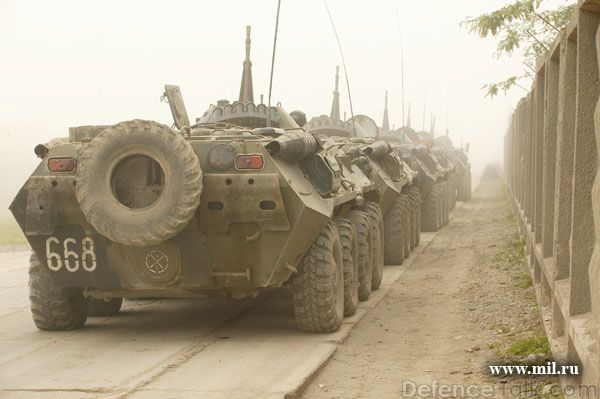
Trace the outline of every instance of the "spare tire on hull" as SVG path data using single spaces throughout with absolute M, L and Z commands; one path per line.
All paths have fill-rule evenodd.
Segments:
M 106 129 L 83 148 L 80 154 L 77 174 L 76 197 L 87 220 L 98 232 L 111 240 L 125 245 L 140 246 L 156 245 L 174 236 L 184 228 L 192 218 L 199 204 L 202 187 L 202 172 L 198 159 L 191 146 L 181 134 L 174 132 L 167 126 L 153 121 L 133 120 L 117 124 Z

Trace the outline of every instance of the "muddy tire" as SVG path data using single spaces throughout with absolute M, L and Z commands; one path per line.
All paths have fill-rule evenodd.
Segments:
M 442 207 L 443 205 L 442 214 L 443 218 L 442 219 L 442 225 L 445 226 L 449 222 L 450 202 L 450 197 L 451 193 L 450 188 L 450 184 L 447 180 L 442 183 L 443 185 L 443 196 Z
M 408 188 L 407 193 L 411 200 L 412 204 L 414 223 L 414 227 L 412 231 L 411 240 L 411 250 L 418 246 L 420 242 L 421 220 L 421 198 L 420 191 L 416 186 L 412 186 Z
M 339 235 L 342 254 L 342 259 L 344 266 L 344 316 L 351 316 L 355 314 L 358 307 L 358 254 L 357 233 L 353 222 L 348 219 L 336 219 L 336 225 Z
M 99 233 L 113 241 L 126 245 L 139 246 L 157 245 L 174 236 L 184 228 L 193 217 L 199 204 L 202 187 L 202 173 L 198 159 L 191 146 L 181 134 L 174 132 L 165 125 L 153 121 L 134 120 L 119 123 L 104 130 L 80 151 L 77 173 L 76 197 L 87 220 Z M 136 186 L 131 185 L 132 181 L 136 182 Z
M 445 210 L 447 205 L 446 194 L 446 186 L 444 181 L 443 181 L 439 183 L 440 191 L 439 197 L 440 201 L 439 200 L 440 212 L 440 222 L 439 224 L 440 228 L 444 226 L 445 226 Z
M 422 231 L 427 232 L 436 232 L 441 226 L 441 204 L 442 192 L 439 183 L 435 183 L 425 199 L 423 204 L 421 221 L 422 223 Z
M 86 321 L 88 315 L 89 301 L 83 294 L 83 288 L 70 288 L 56 287 L 53 282 L 51 272 L 45 264 L 40 263 L 36 255 L 32 253 L 30 258 L 29 275 L 29 290 L 30 306 L 34 322 L 37 328 L 41 330 L 55 331 L 62 330 L 73 330 L 82 328 Z
M 404 247 L 403 243 L 405 239 L 404 218 L 402 203 L 401 198 L 397 198 L 388 210 L 384 219 L 384 260 L 386 265 L 401 265 L 405 258 Z
M 333 222 L 329 222 L 318 236 L 303 258 L 296 273 L 292 279 L 293 297 L 295 315 L 298 327 L 305 331 L 319 333 L 327 333 L 336 331 L 340 328 L 344 313 L 344 269 L 341 246 L 337 228 Z
M 122 298 L 111 298 L 107 300 L 91 298 L 89 306 L 88 316 L 99 316 L 97 317 L 112 316 L 118 314 L 121 308 L 123 300 Z
M 455 208 L 455 207 L 457 199 L 458 176 L 455 174 L 451 180 L 451 188 L 452 192 L 451 205 L 451 210 Z
M 372 241 L 370 221 L 367 213 L 359 209 L 354 209 L 348 214 L 348 219 L 352 220 L 355 226 L 357 235 L 358 269 L 358 295 L 359 301 L 365 301 L 369 298 L 372 291 L 373 266 L 372 259 Z
M 372 280 L 372 290 L 377 290 L 380 286 L 382 281 L 384 269 L 384 247 L 385 247 L 383 214 L 379 205 L 374 202 L 367 202 L 365 206 L 367 212 L 370 220 L 372 231 L 372 265 L 373 263 L 372 271 L 373 275 Z
M 405 259 L 410 256 L 411 249 L 410 245 L 412 230 L 412 226 L 413 222 L 412 217 L 412 212 L 410 199 L 404 193 L 400 197 L 403 209 L 404 221 L 404 229 L 403 250 Z

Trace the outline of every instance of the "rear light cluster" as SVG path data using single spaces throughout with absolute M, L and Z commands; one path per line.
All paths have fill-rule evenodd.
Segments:
M 47 164 L 50 172 L 72 172 L 75 168 L 75 160 L 72 158 L 68 158 L 50 158 Z
M 245 154 L 241 155 L 237 155 L 235 159 L 235 165 L 236 169 L 241 170 L 258 170 L 263 169 L 264 165 L 264 159 L 262 155 L 258 154 Z

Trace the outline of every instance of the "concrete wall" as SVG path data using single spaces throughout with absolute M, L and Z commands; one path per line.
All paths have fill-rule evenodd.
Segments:
M 505 173 L 514 211 L 518 216 L 520 233 L 525 237 L 527 257 L 544 322 L 556 360 L 578 363 L 582 366 L 583 374 L 570 383 L 600 385 L 599 327 L 600 315 L 600 174 L 597 160 L 600 143 L 600 78 L 598 66 L 600 62 L 600 0 L 580 0 L 579 6 L 568 25 L 557 36 L 547 55 L 538 61 L 536 79 L 529 94 L 520 101 L 512 118 L 505 140 Z

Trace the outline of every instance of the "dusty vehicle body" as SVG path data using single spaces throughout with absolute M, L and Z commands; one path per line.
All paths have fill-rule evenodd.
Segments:
M 321 138 L 324 147 L 332 149 L 340 149 L 350 158 L 352 163 L 359 166 L 377 185 L 377 190 L 371 193 L 370 200 L 378 202 L 385 215 L 395 198 L 401 194 L 403 188 L 412 183 L 415 173 L 402 159 L 389 143 L 378 139 L 378 133 L 379 129 L 373 119 L 365 115 L 356 115 L 347 121 L 342 121 L 340 117 L 339 96 L 339 67 L 336 67 L 335 83 L 331 111 L 330 115 L 321 115 L 310 119 L 306 126 L 306 132 Z
M 471 194 L 471 166 L 467 154 L 463 148 L 456 149 L 448 136 L 440 136 L 435 138 L 435 143 L 442 153 L 448 158 L 455 168 L 454 180 L 457 192 L 457 201 L 469 201 Z
M 65 286 L 85 286 L 100 290 L 99 295 L 121 295 L 131 288 L 141 295 L 192 295 L 217 291 L 235 296 L 244 296 L 253 293 L 256 288 L 279 285 L 288 279 L 292 271 L 288 264 L 295 265 L 311 243 L 297 238 L 299 234 L 313 234 L 323 227 L 340 201 L 354 199 L 358 193 L 339 187 L 340 196 L 327 198 L 327 193 L 320 194 L 304 176 L 302 170 L 268 153 L 264 146 L 273 139 L 231 126 L 193 126 L 187 139 L 198 158 L 203 172 L 203 186 L 201 200 L 195 216 L 181 232 L 163 243 L 143 248 L 113 242 L 97 234 L 82 213 L 75 197 L 77 171 L 54 173 L 48 169 L 48 163 L 56 159 L 73 159 L 77 165 L 79 149 L 108 126 L 71 128 L 70 142 L 50 148 L 43 160 L 17 195 L 10 208 L 39 258 L 47 258 L 47 241 L 53 237 L 62 243 L 68 237 L 80 242 L 87 237 L 93 239 L 98 268 L 106 266 L 106 273 L 92 273 L 83 267 L 70 271 L 66 266 L 56 271 L 56 281 Z M 144 258 L 149 250 L 170 254 L 171 279 L 164 285 L 164 276 L 156 280 L 144 270 Z M 236 170 L 233 158 L 241 154 L 261 155 L 265 164 L 258 170 Z M 129 263 L 129 269 L 117 266 Z
M 325 148 L 339 148 L 351 158 L 351 163 L 360 167 L 369 178 L 377 184 L 377 190 L 367 199 L 378 204 L 385 218 L 384 229 L 384 256 L 387 264 L 401 264 L 411 251 L 419 243 L 421 198 L 417 188 L 413 185 L 418 173 L 403 160 L 402 153 L 391 143 L 378 137 L 381 130 L 371 117 L 364 115 L 355 115 L 347 121 L 340 120 L 339 109 L 338 74 L 336 69 L 336 80 L 330 116 L 322 115 L 311 119 L 306 126 L 306 131 L 321 138 Z M 384 126 L 388 119 L 384 116 Z M 385 112 L 387 117 L 387 100 Z
M 239 102 L 220 101 L 191 125 L 178 87 L 166 85 L 164 95 L 172 111 L 175 129 L 147 119 L 128 121 L 109 126 L 82 126 L 69 129 L 69 138 L 37 146 L 35 152 L 42 160 L 9 207 L 33 249 L 30 270 L 30 295 L 34 320 L 39 329 L 58 330 L 81 328 L 88 316 L 118 313 L 123 297 L 189 297 L 222 295 L 237 298 L 256 295 L 260 290 L 289 284 L 293 287 L 296 318 L 301 329 L 316 332 L 336 331 L 341 324 L 341 318 L 356 311 L 346 309 L 346 289 L 360 290 L 351 272 L 346 283 L 346 268 L 356 268 L 356 230 L 347 220 L 363 221 L 361 233 L 369 240 L 368 250 L 361 252 L 365 267 L 370 267 L 362 299 L 380 285 L 383 269 L 374 267 L 383 248 L 377 243 L 382 219 L 379 210 L 364 203 L 377 192 L 377 185 L 342 152 L 324 144 L 300 128 L 283 108 L 253 103 L 249 55 L 250 31 L 247 27 L 246 54 Z M 355 208 L 369 207 L 364 213 Z
M 402 188 L 411 183 L 415 174 L 411 169 L 403 164 L 402 160 L 387 142 L 376 140 L 368 135 L 359 125 L 352 126 L 351 122 L 336 121 L 324 115 L 310 120 L 307 126 L 307 132 L 320 137 L 326 151 L 336 151 L 341 150 L 350 160 L 351 164 L 356 166 L 363 171 L 376 186 L 376 190 L 371 191 L 368 200 L 379 202 L 384 215 L 396 196 L 400 195 Z
M 390 142 L 372 137 L 356 122 L 340 122 L 325 116 L 321 116 L 311 120 L 307 125 L 308 132 L 320 136 L 326 151 L 342 151 L 348 158 L 350 165 L 360 168 L 369 179 L 375 183 L 376 189 L 365 196 L 367 200 L 377 204 L 384 216 L 383 243 L 385 264 L 393 265 L 402 264 L 403 260 L 409 256 L 410 252 L 419 243 L 420 223 L 420 209 L 421 203 L 419 191 L 413 184 L 418 174 L 403 159 L 402 154 Z
M 425 132 L 417 132 L 410 128 L 406 127 L 390 132 L 388 136 L 382 137 L 390 141 L 395 141 L 398 150 L 402 152 L 406 162 L 414 166 L 418 173 L 416 181 L 423 199 L 423 208 L 421 214 L 421 221 L 422 231 L 436 231 L 448 222 L 449 211 L 454 207 L 455 199 L 453 181 L 453 176 L 455 172 L 455 167 L 443 153 L 434 147 L 430 135 Z

